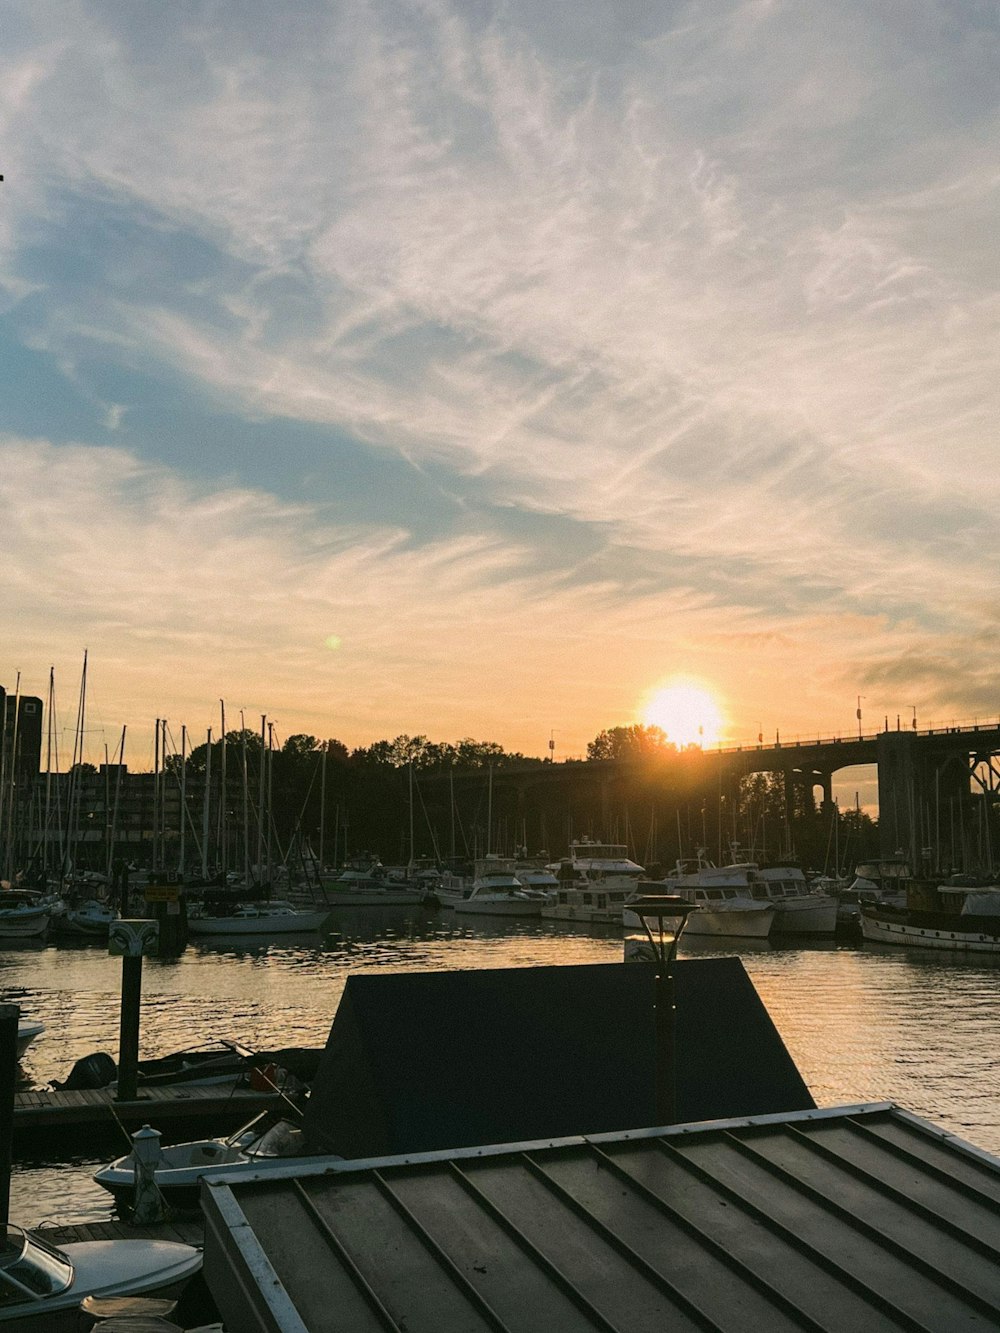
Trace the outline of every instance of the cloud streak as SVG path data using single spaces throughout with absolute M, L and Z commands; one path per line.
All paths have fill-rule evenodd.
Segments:
M 661 660 L 714 677 L 742 712 L 808 667 L 816 683 L 794 704 L 803 719 L 832 715 L 855 684 L 913 692 L 943 708 L 986 699 L 996 680 L 979 628 L 997 576 L 999 477 L 992 461 L 1000 405 L 993 361 L 1000 307 L 990 223 L 997 197 L 996 17 L 989 9 L 928 2 L 888 25 L 870 7 L 762 2 L 617 13 L 574 7 L 572 28 L 536 8 L 351 2 L 304 8 L 264 41 L 255 6 L 111 12 L 78 0 L 70 9 L 24 8 L 2 117 L 19 183 L 0 241 L 2 275 L 14 331 L 91 393 L 121 448 L 93 452 L 92 465 L 110 478 L 151 590 L 112 581 L 122 634 L 182 633 L 174 589 L 187 588 L 190 642 L 249 662 L 248 612 L 289 655 L 269 668 L 290 702 L 296 672 L 315 672 L 298 626 L 328 618 L 316 635 L 367 641 L 377 680 L 390 663 L 418 671 L 430 712 L 481 683 L 486 659 L 455 667 L 441 647 L 464 617 L 482 617 L 514 657 L 535 651 L 539 628 L 524 632 L 525 611 L 544 607 L 543 643 L 580 635 L 574 620 L 596 606 L 634 659 L 605 685 L 579 671 L 578 696 L 601 726 L 623 713 Z M 456 506 L 436 541 L 390 521 L 346 524 L 292 498 L 280 443 L 288 422 L 342 432 L 376 455 L 433 471 Z M 274 462 L 265 488 L 221 474 L 204 499 L 180 470 L 151 468 L 128 389 L 122 378 L 145 366 L 221 415 L 274 425 Z M 148 485 L 161 521 L 184 526 L 181 551 L 144 534 L 137 498 Z M 31 515 L 66 550 L 84 540 L 66 505 Z M 507 704 L 539 718 L 529 672 Z M 65 455 L 74 477 L 88 479 L 89 440 Z M 72 599 L 72 574 L 55 562 L 52 588 Z M 42 442 L 14 443 L 25 475 Z M 20 560 L 41 558 L 22 523 Z M 542 534 L 547 520 L 567 534 L 564 549 Z

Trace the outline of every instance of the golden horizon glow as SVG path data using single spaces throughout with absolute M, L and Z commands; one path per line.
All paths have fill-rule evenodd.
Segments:
M 647 725 L 660 727 L 666 734 L 668 740 L 681 748 L 691 744 L 709 746 L 717 744 L 721 738 L 725 722 L 719 703 L 708 688 L 690 681 L 676 681 L 655 689 L 648 697 L 642 709 L 642 721 Z

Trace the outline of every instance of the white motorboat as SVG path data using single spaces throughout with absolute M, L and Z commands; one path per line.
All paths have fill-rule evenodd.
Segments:
M 540 916 L 547 899 L 545 893 L 526 889 L 515 874 L 515 859 L 490 855 L 475 862 L 475 876 L 470 895 L 450 903 L 456 913 L 513 916 Z
M 786 861 L 753 868 L 751 890 L 754 898 L 759 901 L 765 898 L 775 906 L 776 913 L 772 929 L 772 935 L 806 934 L 834 936 L 837 924 L 838 902 L 834 896 L 811 890 L 801 868 Z
M 274 1168 L 313 1164 L 316 1158 L 305 1152 L 302 1131 L 288 1120 L 278 1118 L 272 1113 L 265 1113 L 227 1138 L 208 1139 L 162 1147 L 154 1168 L 153 1179 L 165 1203 L 178 1210 L 193 1211 L 199 1207 L 200 1181 L 208 1174 L 230 1176 Z M 132 1207 L 135 1191 L 135 1162 L 130 1152 L 94 1174 L 94 1180 L 113 1195 L 119 1212 L 126 1217 Z
M 340 875 L 333 879 L 323 878 L 321 882 L 323 892 L 331 907 L 364 906 L 405 906 L 419 903 L 427 891 L 425 886 L 406 881 L 392 880 L 385 868 L 376 858 L 360 857 L 346 863 Z
M 644 868 L 630 859 L 625 844 L 600 843 L 588 838 L 570 842 L 569 856 L 547 866 L 557 880 L 557 888 L 542 912 L 543 918 L 589 924 L 621 924 L 622 907 L 637 891 Z
M 450 871 L 444 871 L 434 892 L 441 908 L 454 908 L 457 903 L 467 898 L 471 895 L 475 880 L 474 876 L 458 874 Z
M 547 898 L 552 899 L 558 890 L 559 886 L 559 880 L 549 867 L 539 860 L 530 860 L 518 859 L 515 865 L 515 873 L 518 879 L 525 888 L 545 893 Z
M 623 844 L 601 843 L 588 838 L 570 842 L 569 856 L 562 861 L 551 863 L 546 867 L 562 881 L 569 877 L 578 879 L 589 886 L 604 889 L 618 889 L 623 887 L 635 891 L 639 880 L 645 872 L 643 867 L 629 858 L 627 847 Z
M 706 858 L 704 849 L 699 848 L 697 858 L 692 860 L 678 860 L 674 872 L 661 880 L 644 882 L 641 891 L 679 896 L 700 909 L 686 920 L 685 931 L 686 936 L 723 936 L 740 938 L 765 939 L 770 935 L 776 912 L 774 904 L 770 900 L 754 898 L 745 869 L 741 866 L 717 867 Z
M 0 891 L 0 939 L 37 938 L 46 933 L 50 919 L 50 906 L 43 902 L 40 895 L 32 891 L 21 889 L 7 888 Z
M 205 909 L 192 909 L 188 916 L 188 930 L 192 936 L 255 936 L 268 937 L 279 934 L 306 933 L 320 930 L 329 916 L 330 908 L 317 911 L 298 909 L 284 899 L 260 903 L 236 903 L 216 911 Z
M 18 1024 L 16 1048 L 17 1058 L 21 1058 L 33 1040 L 40 1035 L 45 1029 L 43 1024 L 26 1020 L 19 1020 Z
M 10 1333 L 74 1333 L 79 1327 L 80 1302 L 88 1296 L 108 1297 L 150 1295 L 177 1296 L 202 1266 L 202 1251 L 186 1244 L 155 1240 L 124 1240 L 79 1242 L 56 1249 L 38 1234 L 9 1224 L 0 1230 L 0 1323 Z
M 617 886 L 604 884 L 591 885 L 585 877 L 560 881 L 554 898 L 548 898 L 541 911 L 543 919 L 575 922 L 594 925 L 621 925 L 623 907 L 635 894 L 639 881 L 625 883 Z

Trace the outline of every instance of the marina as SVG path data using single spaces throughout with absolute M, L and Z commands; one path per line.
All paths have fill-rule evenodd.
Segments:
M 907 948 L 808 941 L 792 943 L 682 940 L 681 958 L 739 955 L 819 1106 L 891 1099 L 990 1152 L 1000 1151 L 1000 1075 L 990 1054 L 1000 1041 L 995 995 L 1000 966 L 990 957 L 969 958 Z M 312 939 L 191 944 L 179 959 L 145 961 L 141 1052 L 152 1057 L 178 1049 L 178 1034 L 237 1037 L 252 1047 L 323 1046 L 349 975 L 620 961 L 622 933 L 530 919 L 465 918 L 418 908 L 338 911 L 327 933 Z M 44 1086 L 93 1049 L 116 1050 L 120 968 L 99 945 L 12 945 L 0 951 L 0 981 L 5 995 L 47 1030 L 28 1047 L 20 1067 L 25 1082 L 20 1095 L 42 1099 Z M 98 1152 L 75 1143 L 68 1153 L 17 1149 L 12 1182 L 12 1216 L 22 1224 L 87 1222 L 111 1216 L 109 1196 L 92 1181 L 93 1172 L 129 1147 L 126 1136 L 113 1128 Z M 197 1098 L 174 1098 L 186 1119 Z

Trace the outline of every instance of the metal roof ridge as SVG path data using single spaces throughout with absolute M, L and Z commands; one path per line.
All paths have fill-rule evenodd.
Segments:
M 831 1107 L 739 1117 L 544 1139 L 353 1159 L 317 1155 L 314 1163 L 304 1166 L 301 1158 L 296 1165 L 243 1173 L 205 1174 L 201 1183 L 212 1188 L 263 1181 L 267 1182 L 361 1172 L 370 1170 L 517 1155 L 536 1151 L 657 1138 L 666 1138 L 760 1126 L 813 1122 L 855 1115 L 891 1112 L 916 1128 L 964 1149 L 978 1160 L 1000 1171 L 1000 1159 L 902 1108 L 894 1100 L 845 1104 Z

